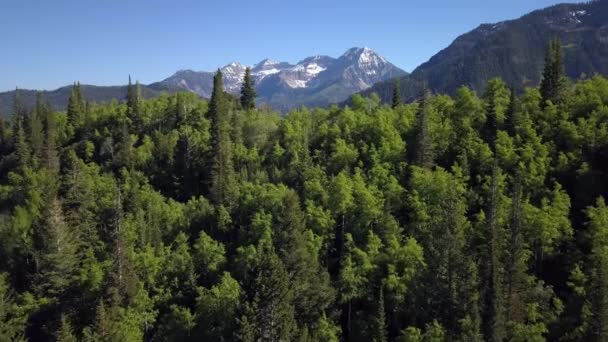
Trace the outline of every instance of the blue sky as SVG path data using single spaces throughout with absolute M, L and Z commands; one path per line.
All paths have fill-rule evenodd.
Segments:
M 10 90 L 16 87 L 32 89 L 54 89 L 78 80 L 82 83 L 104 85 L 124 84 L 129 75 L 143 83 L 158 81 L 180 69 L 211 70 L 236 60 L 251 65 L 267 57 L 277 60 L 295 62 L 308 56 L 320 54 L 337 57 L 352 46 L 368 46 L 401 68 L 410 71 L 447 45 L 455 38 L 479 25 L 518 17 L 530 11 L 564 1 L 544 0 L 313 0 L 304 1 L 282 0 L 36 0 L 0 0 L 0 91 Z

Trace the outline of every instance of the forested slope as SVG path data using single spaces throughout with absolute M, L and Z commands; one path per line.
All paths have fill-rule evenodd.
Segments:
M 67 112 L 52 112 L 42 96 L 33 111 L 24 110 L 17 95 L 11 121 L 0 120 L 0 340 L 117 341 L 444 341 L 515 341 L 572 340 L 605 341 L 608 337 L 608 210 L 604 198 L 608 193 L 608 80 L 600 76 L 568 84 L 562 76 L 558 47 L 552 44 L 541 89 L 530 88 L 516 97 L 499 78 L 489 81 L 480 95 L 463 86 L 454 97 L 426 92 L 413 104 L 380 105 L 378 97 L 353 96 L 351 108 L 298 109 L 285 116 L 253 107 L 251 91 L 240 101 L 222 91 L 221 73 L 216 74 L 214 93 L 209 103 L 185 92 L 142 100 L 136 86 L 130 86 L 127 102 L 98 105 L 86 102 L 75 85 Z

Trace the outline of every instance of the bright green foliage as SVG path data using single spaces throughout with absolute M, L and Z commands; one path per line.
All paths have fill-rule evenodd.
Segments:
M 76 83 L 67 112 L 52 112 L 42 96 L 31 112 L 22 105 L 18 93 L 11 122 L 0 120 L 0 340 L 165 341 L 482 341 L 603 340 L 606 333 L 606 211 L 602 198 L 608 193 L 608 80 L 599 76 L 569 84 L 543 106 L 543 92 L 533 87 L 514 93 L 499 79 L 489 81 L 481 98 L 464 86 L 452 96 L 425 94 L 419 103 L 381 104 L 377 96 L 353 95 L 351 107 L 301 108 L 282 116 L 269 109 L 239 106 L 239 99 L 223 91 L 220 73 L 210 102 L 190 93 L 165 94 L 145 100 L 131 84 L 126 103 L 86 104 Z

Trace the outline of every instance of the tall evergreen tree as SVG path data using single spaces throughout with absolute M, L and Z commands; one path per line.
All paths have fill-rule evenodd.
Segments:
M 44 159 L 44 165 L 49 172 L 54 176 L 58 175 L 60 166 L 59 159 L 58 151 L 56 143 L 56 122 L 55 115 L 50 108 L 50 105 L 46 104 L 42 107 L 44 107 L 45 116 L 44 121 Z
M 312 252 L 307 237 L 304 214 L 301 210 L 298 195 L 290 190 L 284 197 L 275 232 L 276 250 L 285 267 L 293 294 L 295 309 L 295 313 L 297 320 L 311 328 L 317 321 L 333 299 L 333 291 L 329 283 L 329 275 L 320 265 L 316 254 Z
M 22 120 L 15 118 L 14 123 L 13 144 L 17 161 L 17 165 L 18 169 L 23 170 L 23 167 L 30 166 L 31 160 L 31 152 L 29 144 L 27 140 L 25 130 L 24 131 Z
M 2 115 L 2 113 L 0 113 L 0 156 L 3 156 L 9 149 L 9 141 L 10 141 L 5 121 Z
M 117 170 L 123 167 L 130 169 L 133 164 L 133 160 L 132 156 L 133 152 L 133 139 L 129 131 L 127 123 L 123 121 L 116 141 L 116 146 L 112 149 L 116 151 L 113 162 Z
M 79 245 L 77 238 L 71 228 L 66 224 L 61 204 L 57 198 L 53 198 L 45 214 L 44 221 L 44 229 L 41 233 L 40 239 L 42 244 L 42 255 L 39 268 L 40 270 L 37 287 L 41 295 L 57 299 L 65 291 L 70 289 L 75 279 L 79 265 L 78 249 Z
M 255 292 L 252 307 L 252 311 L 254 315 L 253 321 L 256 328 L 256 341 L 291 341 L 297 332 L 296 322 L 294 316 L 293 297 L 291 289 L 289 287 L 289 277 L 280 259 L 276 254 L 271 244 L 263 242 L 259 247 L 261 255 L 253 288 Z
M 45 142 L 45 137 L 43 133 L 43 124 L 48 114 L 47 112 L 47 108 L 43 102 L 40 91 L 37 95 L 35 107 L 29 117 L 28 134 L 28 138 L 32 151 L 32 155 L 36 161 L 44 160 L 44 155 L 43 150 Z
M 211 98 L 209 104 L 208 116 L 211 122 L 212 156 L 210 182 L 210 196 L 214 204 L 228 208 L 233 205 L 238 192 L 233 162 L 233 148 L 231 138 L 230 117 L 228 101 L 223 90 L 222 72 L 218 70 L 214 77 L 214 85 Z
M 419 107 L 416 120 L 415 160 L 417 165 L 424 168 L 432 168 L 434 161 L 433 143 L 430 131 L 430 92 L 426 87 L 419 102 Z
M 57 342 L 77 342 L 77 338 L 74 335 L 73 329 L 68 318 L 64 315 L 62 315 L 61 319 L 60 328 L 57 333 Z
M 587 215 L 589 219 L 589 225 L 591 236 L 591 244 L 592 248 L 589 263 L 589 284 L 586 292 L 588 296 L 587 301 L 589 303 L 590 315 L 590 341 L 608 341 L 608 208 L 603 198 L 598 199 L 595 207 L 591 207 L 587 209 Z
M 16 304 L 15 295 L 8 282 L 8 275 L 0 272 L 0 341 L 5 342 L 25 342 L 24 331 L 26 320 L 22 317 L 24 313 L 18 314 L 19 309 Z
M 510 94 L 504 82 L 500 78 L 496 78 L 489 81 L 487 85 L 486 90 L 483 96 L 486 108 L 486 118 L 483 129 L 482 135 L 487 144 L 494 150 L 495 146 L 495 142 L 498 130 L 502 129 L 510 101 Z
M 127 90 L 127 115 L 131 121 L 134 131 L 138 134 L 142 132 L 143 128 L 143 123 L 141 109 L 140 105 L 141 99 L 141 87 L 138 81 L 134 86 L 131 81 L 131 77 L 129 75 L 129 82 Z
M 525 312 L 524 292 L 527 286 L 526 263 L 526 255 L 522 233 L 522 207 L 521 209 L 522 193 L 521 182 L 518 176 L 515 182 L 514 186 L 511 213 L 509 228 L 510 232 L 507 251 L 505 279 L 505 322 L 511 322 L 524 323 L 526 311 Z
M 85 107 L 81 92 L 80 84 L 79 82 L 73 84 L 70 95 L 68 100 L 67 115 L 67 120 L 68 124 L 75 128 L 80 127 L 84 122 L 84 113 Z
M 484 335 L 487 340 L 495 342 L 503 341 L 505 337 L 503 291 L 502 287 L 503 283 L 503 268 L 501 252 L 503 249 L 503 239 L 502 228 L 499 221 L 500 193 L 499 179 L 500 173 L 498 166 L 494 164 L 489 196 L 489 204 L 486 225 L 486 250 L 483 257 L 485 258 L 483 293 L 483 317 Z
M 123 211 L 122 194 L 119 186 L 117 185 L 112 224 L 113 262 L 112 269 L 110 275 L 110 286 L 107 291 L 114 306 L 129 305 L 136 294 L 138 278 L 133 266 L 130 254 L 132 247 L 128 240 L 128 232 L 124 226 L 123 219 L 124 215 Z
M 560 101 L 565 85 L 565 68 L 563 58 L 563 50 L 560 42 L 557 38 L 551 40 L 548 44 L 545 57 L 545 64 L 540 89 L 542 100 L 541 106 L 544 108 L 549 100 L 555 104 L 556 104 Z
M 250 110 L 255 109 L 255 99 L 257 96 L 252 76 L 251 75 L 251 68 L 247 66 L 245 73 L 241 90 L 241 96 L 240 100 L 242 108 L 246 110 Z
M 394 109 L 401 105 L 400 85 L 400 83 L 399 79 L 395 79 L 393 83 L 392 92 L 392 98 L 391 107 Z
M 384 295 L 383 286 L 381 286 L 379 292 L 378 298 L 376 304 L 377 308 L 374 317 L 372 318 L 372 322 L 371 341 L 376 342 L 387 342 L 387 336 L 386 318 L 384 300 Z

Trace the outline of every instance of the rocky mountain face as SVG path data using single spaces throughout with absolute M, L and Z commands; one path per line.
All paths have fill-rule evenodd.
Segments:
M 575 79 L 596 74 L 608 75 L 608 0 L 597 0 L 589 2 L 576 4 L 562 4 L 535 11 L 518 19 L 491 24 L 483 24 L 471 31 L 458 37 L 452 44 L 415 69 L 411 74 L 400 79 L 402 97 L 407 100 L 411 100 L 420 94 L 424 81 L 433 92 L 453 94 L 461 85 L 466 85 L 481 93 L 487 80 L 500 76 L 507 84 L 520 90 L 527 86 L 535 86 L 540 83 L 544 61 L 544 55 L 548 41 L 553 38 L 558 38 L 563 46 L 566 72 L 569 77 Z M 382 82 L 366 90 L 365 95 L 376 91 L 386 102 L 391 100 L 392 82 Z
M 367 89 L 377 82 L 407 74 L 389 62 L 384 58 L 368 48 L 352 48 L 338 58 L 334 58 L 327 56 L 315 56 L 306 58 L 295 64 L 266 59 L 252 66 L 252 74 L 258 93 L 258 104 L 266 104 L 283 111 L 302 105 L 315 106 L 341 102 L 353 93 Z M 182 70 L 162 81 L 150 85 L 151 88 L 160 91 L 174 91 L 185 90 L 194 92 L 203 97 L 211 96 L 213 72 Z M 238 62 L 233 62 L 220 69 L 223 73 L 225 90 L 230 93 L 238 95 L 246 67 Z

